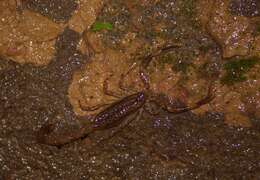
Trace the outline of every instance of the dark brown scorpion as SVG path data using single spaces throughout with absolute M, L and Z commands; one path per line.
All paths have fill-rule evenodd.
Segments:
M 74 141 L 86 138 L 91 133 L 95 131 L 99 131 L 117 127 L 118 129 L 113 132 L 109 138 L 113 136 L 117 132 L 124 127 L 130 123 L 135 117 L 126 121 L 124 120 L 129 116 L 137 112 L 141 114 L 147 101 L 155 102 L 158 106 L 159 105 L 165 110 L 169 112 L 174 114 L 181 113 L 192 110 L 198 108 L 203 105 L 208 103 L 214 98 L 212 85 L 210 85 L 208 91 L 207 96 L 197 102 L 192 106 L 188 107 L 178 108 L 170 107 L 164 104 L 156 102 L 156 99 L 149 90 L 150 86 L 149 81 L 146 74 L 146 69 L 149 64 L 153 58 L 176 47 L 176 45 L 172 45 L 161 49 L 155 53 L 147 56 L 141 61 L 139 72 L 140 78 L 144 84 L 145 90 L 134 93 L 125 97 L 120 100 L 113 103 L 99 113 L 92 119 L 92 123 L 91 130 L 87 130 L 83 128 L 82 130 L 76 133 L 68 134 L 59 137 L 55 139 L 48 136 L 50 135 L 54 129 L 55 125 L 51 124 L 44 125 L 38 132 L 38 138 L 39 142 L 44 144 L 51 145 L 59 147 L 70 143 Z M 107 78 L 103 84 L 105 94 L 112 96 L 119 97 L 112 92 L 109 92 L 107 88 Z M 123 78 L 134 68 L 130 68 L 130 70 L 126 73 L 121 75 L 119 85 L 121 89 L 126 90 L 123 86 Z M 100 108 L 100 106 L 94 108 L 84 107 L 79 103 L 82 110 L 91 111 L 95 110 Z

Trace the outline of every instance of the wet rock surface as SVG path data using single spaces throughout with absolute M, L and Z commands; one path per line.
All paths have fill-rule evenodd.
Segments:
M 1 157 L 7 164 L 1 164 L 1 175 L 11 170 L 11 176 L 13 171 L 18 172 L 17 177 L 18 178 L 22 177 L 23 175 L 19 173 L 19 167 L 23 168 L 22 162 L 19 162 L 18 157 L 20 158 L 24 155 L 31 159 L 35 158 L 23 148 L 34 146 L 37 144 L 36 137 L 36 130 L 45 122 L 51 120 L 58 120 L 62 119 L 66 122 L 74 123 L 76 118 L 66 97 L 67 87 L 70 81 L 73 71 L 81 66 L 80 65 L 86 62 L 86 58 L 80 53 L 71 48 L 71 44 L 77 43 L 79 35 L 67 28 L 58 38 L 56 42 L 57 52 L 56 57 L 50 65 L 43 68 L 39 68 L 28 65 L 20 65 L 2 58 L 0 59 L 1 65 L 1 81 L 0 79 L 1 87 L 1 93 L 0 97 L 1 103 L 1 143 L 5 143 L 1 145 Z M 65 54 L 63 50 L 70 48 L 69 54 Z M 7 157 L 6 153 L 15 155 L 12 157 Z M 66 34 L 66 40 L 62 37 Z M 62 52 L 58 49 L 62 47 Z M 22 146 L 18 146 L 21 142 Z M 14 163 L 14 167 L 10 164 Z M 23 173 L 27 171 L 21 170 Z M 12 143 L 19 143 L 15 145 Z
M 250 17 L 260 16 L 260 2 L 257 0 L 231 0 L 229 7 L 232 14 L 236 15 L 240 15 Z
M 37 142 L 35 133 L 41 123 L 47 119 L 54 118 L 56 113 L 67 114 L 63 118 L 71 117 L 70 121 L 76 120 L 69 108 L 64 112 L 65 107 L 51 94 L 51 103 L 44 99 L 47 93 L 38 88 L 37 92 L 42 94 L 35 95 L 41 102 L 37 104 L 31 97 L 26 98 L 26 103 L 20 100 L 19 103 L 12 103 L 13 107 L 8 109 L 9 101 L 13 99 L 17 100 L 18 90 L 14 90 L 16 95 L 7 102 L 2 101 L 1 105 L 5 107 L 1 115 L 1 149 L 0 156 L 2 169 L 0 174 L 3 178 L 24 179 L 40 178 L 45 179 L 87 179 L 91 177 L 95 179 L 125 178 L 129 179 L 136 178 L 146 179 L 169 178 L 216 178 L 226 179 L 235 178 L 254 179 L 259 176 L 259 143 L 260 137 L 259 130 L 252 128 L 230 128 L 224 124 L 222 115 L 213 113 L 207 114 L 202 117 L 196 116 L 191 113 L 179 115 L 171 115 L 163 113 L 159 116 L 153 117 L 144 114 L 140 121 L 135 121 L 127 128 L 120 133 L 114 138 L 100 146 L 93 146 L 81 142 L 73 143 L 60 149 L 50 146 L 42 145 Z M 20 90 L 20 94 L 25 93 L 33 90 Z M 23 74 L 17 74 L 28 80 Z M 64 124 L 65 119 L 59 119 Z M 74 125 L 70 122 L 70 129 Z M 48 106 L 44 107 L 45 101 Z M 10 86 L 15 89 L 15 85 Z M 18 82 L 22 82 L 20 78 Z M 64 109 L 62 113 L 60 109 Z
M 80 34 L 66 27 L 55 39 L 55 53 L 49 64 L 41 67 L 36 67 L 29 63 L 21 65 L 5 57 L 0 57 L 0 179 L 116 179 L 257 179 L 260 175 L 260 121 L 258 112 L 259 104 L 257 89 L 259 81 L 259 67 L 255 67 L 250 72 L 252 77 L 248 77 L 248 81 L 229 87 L 221 85 L 217 86 L 217 100 L 204 108 L 200 114 L 196 111 L 176 115 L 161 111 L 155 116 L 145 112 L 115 136 L 99 145 L 95 145 L 96 138 L 103 137 L 111 133 L 111 129 L 98 132 L 91 138 L 70 143 L 61 148 L 40 143 L 38 137 L 39 130 L 46 122 L 55 123 L 54 135 L 59 138 L 68 132 L 77 132 L 89 119 L 76 116 L 72 102 L 68 99 L 69 89 L 74 75 L 86 69 L 94 73 L 96 72 L 90 68 L 85 68 L 91 61 L 95 61 L 78 50 L 78 44 L 82 38 Z M 207 80 L 217 79 L 221 71 L 222 59 L 218 45 L 213 36 L 195 28 L 196 22 L 188 21 L 189 17 L 197 17 L 192 15 L 192 1 L 171 1 L 163 0 L 156 3 L 152 1 L 142 1 L 144 7 L 138 5 L 139 1 L 114 1 L 104 8 L 98 20 L 110 20 L 117 25 L 112 32 L 105 31 L 95 35 L 102 35 L 103 41 L 108 44 L 100 50 L 121 48 L 131 43 L 123 41 L 129 36 L 128 26 L 135 34 L 132 20 L 122 21 L 130 17 L 138 19 L 140 24 L 135 24 L 140 30 L 137 37 L 143 40 L 136 49 L 145 42 L 151 45 L 161 45 L 160 41 L 169 39 L 173 36 L 178 35 L 173 41 L 178 40 L 184 44 L 183 49 L 172 53 L 190 52 L 189 57 L 192 57 L 192 67 L 199 67 L 201 74 L 188 68 L 185 74 L 193 80 L 187 82 L 184 77 L 180 81 L 181 85 L 186 85 L 191 88 L 195 84 L 195 91 L 203 94 L 207 90 L 198 88 L 201 79 Z M 225 112 L 226 106 L 231 107 L 230 114 L 239 113 L 251 113 L 252 117 L 248 120 L 250 125 L 244 126 L 233 126 L 226 122 Z M 51 14 L 54 1 L 29 1 L 22 1 L 29 7 L 38 7 L 48 10 L 46 16 L 53 18 Z M 60 13 L 54 21 L 67 21 L 65 17 L 69 17 L 72 10 L 68 11 L 63 7 L 64 12 Z M 55 7 L 61 7 L 71 3 L 74 9 L 73 1 L 55 1 Z M 235 93 L 235 100 L 224 96 L 225 92 Z M 184 11 L 174 11 L 170 8 L 183 7 L 183 2 L 185 6 Z M 107 17 L 109 9 L 119 16 Z M 162 57 L 164 61 L 172 65 L 168 57 Z M 93 38 L 94 47 L 98 47 L 97 39 Z M 151 28 L 146 29 L 150 22 L 154 22 Z M 159 85 L 160 89 L 165 89 L 167 85 Z M 239 104 L 245 103 L 246 111 Z M 163 22 L 156 29 L 156 23 Z M 36 8 L 33 11 L 44 13 Z M 117 5 L 124 7 L 118 10 Z M 140 14 L 138 10 L 146 10 Z M 182 94 L 185 99 L 189 95 Z M 115 60 L 111 58 L 111 61 L 121 63 Z M 128 118 L 135 118 L 134 114 Z M 184 18 L 183 13 L 188 13 Z M 128 42 L 132 42 L 132 36 Z M 179 58 L 184 58 L 180 54 Z M 157 74 L 162 74 L 159 70 Z M 162 27 L 163 31 L 159 32 Z
M 67 22 L 71 16 L 74 11 L 76 10 L 77 6 L 77 4 L 75 0 L 26 0 L 22 1 L 23 6 L 31 10 L 38 12 L 43 15 L 48 17 L 54 21 L 57 22 Z

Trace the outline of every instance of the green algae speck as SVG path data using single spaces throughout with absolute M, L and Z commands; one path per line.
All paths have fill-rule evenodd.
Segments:
M 92 25 L 91 30 L 95 32 L 97 31 L 106 30 L 112 30 L 113 28 L 113 27 L 111 23 L 103 22 L 96 22 Z

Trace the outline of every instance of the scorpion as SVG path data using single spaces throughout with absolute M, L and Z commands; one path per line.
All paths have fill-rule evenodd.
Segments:
M 108 90 L 108 82 L 109 78 L 106 78 L 103 84 L 103 90 L 106 95 L 113 96 L 121 99 L 111 104 L 110 104 L 91 119 L 91 126 L 90 130 L 86 130 L 85 128 L 75 133 L 65 135 L 65 137 L 61 136 L 55 140 L 49 137 L 55 126 L 54 124 L 46 124 L 39 130 L 38 135 L 38 142 L 45 144 L 54 146 L 61 147 L 65 145 L 78 140 L 82 140 L 86 138 L 92 133 L 96 131 L 101 131 L 113 128 L 117 128 L 109 137 L 101 140 L 106 140 L 112 137 L 124 127 L 128 125 L 132 120 L 137 119 L 137 116 L 129 119 L 128 117 L 133 114 L 140 115 L 142 114 L 143 110 L 147 110 L 149 113 L 154 115 L 154 113 L 148 110 L 146 107 L 147 102 L 153 102 L 163 108 L 167 112 L 176 114 L 185 112 L 196 109 L 210 102 L 214 97 L 212 82 L 209 86 L 208 91 L 206 96 L 192 105 L 179 108 L 168 106 L 164 103 L 160 103 L 156 101 L 156 96 L 149 90 L 150 88 L 149 79 L 146 73 L 147 68 L 151 61 L 157 56 L 179 46 L 175 45 L 170 45 L 165 47 L 158 50 L 158 51 L 143 58 L 140 64 L 139 72 L 139 76 L 145 88 L 141 91 L 133 93 L 122 98 L 116 93 Z M 122 74 L 119 81 L 119 85 L 120 89 L 130 92 L 123 84 L 124 78 L 136 67 L 135 63 L 126 73 Z M 93 107 L 84 107 L 79 101 L 80 108 L 85 111 L 93 111 L 98 109 L 109 104 L 102 105 L 98 105 Z

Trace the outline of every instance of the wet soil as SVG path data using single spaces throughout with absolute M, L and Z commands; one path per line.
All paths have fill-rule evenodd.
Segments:
M 56 22 L 66 22 L 71 18 L 72 14 L 77 8 L 77 4 L 75 0 L 54 0 L 56 1 L 50 0 L 24 0 L 22 1 L 22 5 L 21 7 L 30 9 L 50 18 L 51 19 Z
M 129 179 L 258 179 L 260 175 L 260 120 L 257 111 L 259 99 L 257 94 L 258 66 L 251 71 L 252 79 L 234 86 L 218 86 L 217 100 L 201 112 L 194 111 L 176 115 L 162 110 L 155 116 L 145 112 L 112 138 L 98 145 L 93 144 L 97 138 L 107 136 L 111 130 L 97 133 L 96 137 L 88 138 L 82 141 L 76 141 L 66 145 L 61 148 L 41 143 L 38 138 L 39 130 L 47 123 L 56 123 L 53 139 L 60 138 L 69 133 L 75 134 L 87 123 L 88 119 L 80 117 L 81 113 L 73 102 L 70 89 L 73 83 L 77 84 L 79 80 L 75 78 L 75 74 L 85 78 L 86 70 L 93 72 L 104 72 L 103 76 L 112 69 L 116 58 L 110 61 L 104 71 L 88 68 L 97 58 L 78 46 L 84 35 L 66 27 L 55 39 L 55 53 L 49 64 L 44 66 L 35 66 L 35 64 L 19 64 L 7 56 L 0 55 L 0 179 Z M 133 1 L 126 3 L 116 0 L 107 3 L 98 15 L 97 21 L 108 21 L 114 24 L 115 30 L 98 32 L 99 39 L 95 35 L 93 45 L 100 54 L 106 49 L 107 54 L 112 56 L 117 51 L 123 54 L 131 54 L 126 50 L 125 37 L 139 29 L 137 34 L 138 44 L 136 49 L 144 52 L 153 51 L 155 47 L 165 43 L 180 42 L 185 45 L 179 50 L 158 58 L 160 62 L 149 70 L 154 82 L 153 91 L 162 92 L 170 97 L 172 92 L 164 90 L 171 86 L 172 79 L 164 85 L 157 85 L 156 77 L 165 73 L 168 65 L 176 67 L 169 70 L 170 76 L 180 74 L 181 90 L 184 91 L 183 86 L 191 88 L 193 83 L 197 84 L 193 92 L 199 92 L 199 97 L 206 91 L 198 87 L 206 81 L 219 81 L 219 74 L 223 73 L 222 66 L 221 47 L 212 35 L 198 28 L 195 21 L 190 14 L 193 6 L 186 1 L 185 11 L 169 11 L 173 7 L 183 7 L 181 1 L 160 1 L 156 3 L 148 1 L 142 1 L 144 6 Z M 26 0 L 22 6 L 41 14 L 57 22 L 67 22 L 77 6 L 74 1 L 34 1 Z M 234 126 L 227 123 L 226 113 L 235 114 L 239 112 L 236 107 L 241 105 L 240 96 L 250 110 L 244 112 L 243 116 L 250 125 L 243 123 Z M 246 5 L 247 10 L 236 12 L 231 9 L 245 1 L 232 1 L 230 6 L 232 13 L 239 13 L 245 16 L 258 16 L 251 13 L 255 6 Z M 185 66 L 169 61 L 168 55 L 183 59 Z M 99 85 L 88 83 L 85 88 L 86 95 L 95 93 L 88 90 Z M 223 92 L 232 92 L 230 97 L 223 99 Z M 141 43 L 153 48 L 139 49 Z M 104 44 L 101 48 L 97 44 L 98 39 Z M 132 21 L 131 17 L 138 19 L 141 17 L 141 21 Z M 185 23 L 176 27 L 176 23 L 180 24 L 185 19 Z M 183 13 L 188 13 L 188 16 L 178 16 Z M 158 32 L 158 27 L 163 28 L 163 32 Z M 229 111 L 224 111 L 225 107 L 231 107 Z M 186 98 L 191 92 L 182 97 Z M 164 15 L 171 13 L 171 17 Z M 224 100 L 229 103 L 223 105 Z M 128 118 L 135 118 L 134 114 Z M 199 68 L 190 69 L 190 66 Z M 250 111 L 252 116 L 247 116 Z M 148 28 L 144 27 L 153 24 Z M 160 73 L 162 68 L 164 73 Z

